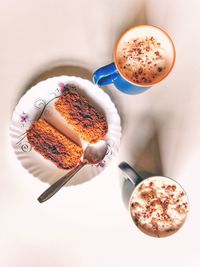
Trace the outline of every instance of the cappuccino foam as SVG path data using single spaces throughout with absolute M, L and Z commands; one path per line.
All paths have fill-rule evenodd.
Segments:
M 166 74 L 169 69 L 169 63 L 167 59 L 167 55 L 161 44 L 157 38 L 153 36 L 147 36 L 143 37 L 139 37 L 127 40 L 122 43 L 119 48 L 117 60 L 117 64 L 121 72 L 125 78 L 134 83 L 141 84 L 150 84 L 155 82 L 161 78 Z
M 176 232 L 183 224 L 186 218 L 188 211 L 189 207 L 188 200 L 186 194 L 179 184 L 169 178 L 161 177 L 153 177 L 146 179 L 139 184 L 135 189 L 132 195 L 130 205 L 130 209 L 133 220 L 140 230 L 149 235 L 157 237 L 162 237 L 170 235 Z

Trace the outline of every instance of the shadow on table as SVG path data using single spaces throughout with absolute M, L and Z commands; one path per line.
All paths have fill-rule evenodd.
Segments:
M 138 133 L 138 137 L 133 133 L 134 138 L 134 143 L 139 144 L 136 152 L 134 149 L 134 145 L 130 147 L 129 152 L 131 154 L 132 162 L 130 159 L 128 163 L 135 168 L 138 172 L 144 179 L 154 175 L 163 175 L 163 167 L 162 156 L 160 150 L 160 137 L 161 125 L 157 123 L 155 119 L 148 115 L 144 116 L 146 117 L 140 119 L 140 125 L 150 124 L 146 129 L 144 126 L 144 131 L 148 131 L 143 135 Z M 128 209 L 128 205 L 130 197 L 135 186 L 128 180 L 124 178 L 126 177 L 120 172 L 120 181 L 122 193 L 122 198 L 125 205 Z
M 36 72 L 27 82 L 24 86 L 19 94 L 17 100 L 16 98 L 16 102 L 18 102 L 22 95 L 26 93 L 26 91 L 39 82 L 43 80 L 45 80 L 52 77 L 64 75 L 72 76 L 76 76 L 80 77 L 84 79 L 92 80 L 92 72 L 88 69 L 83 66 L 87 65 L 83 63 L 75 63 L 75 60 L 71 60 L 68 62 L 73 62 L 68 64 L 64 62 L 59 62 L 50 63 L 40 67 Z
M 137 13 L 133 16 L 127 16 L 127 13 L 126 15 L 120 26 L 118 31 L 118 35 L 116 37 L 115 43 L 116 43 L 118 39 L 119 39 L 121 35 L 129 29 L 135 26 L 144 24 L 148 24 L 146 12 L 146 5 L 145 1 L 141 1 L 140 6 L 138 9 Z M 131 10 L 135 10 L 135 1 L 133 1 L 133 6 L 128 8 Z

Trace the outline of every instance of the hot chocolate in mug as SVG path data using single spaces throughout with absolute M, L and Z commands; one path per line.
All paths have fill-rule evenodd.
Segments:
M 104 85 L 114 84 L 116 88 L 125 93 L 130 94 L 138 94 L 144 92 L 152 86 L 160 82 L 165 78 L 166 78 L 173 68 L 175 61 L 175 48 L 171 39 L 167 33 L 161 29 L 157 27 L 149 25 L 139 25 L 128 30 L 120 37 L 114 48 L 114 62 L 108 65 L 102 67 L 95 71 L 93 75 L 93 79 L 94 83 L 100 86 L 106 86 Z
M 153 176 L 143 179 L 130 165 L 125 162 L 121 162 L 119 166 L 125 176 L 125 179 L 127 179 L 131 182 L 132 186 L 132 191 L 129 200 L 129 211 L 133 221 L 138 228 L 143 232 L 148 235 L 155 237 L 165 237 L 173 234 L 179 230 L 185 222 L 189 209 L 189 204 L 186 192 L 179 183 L 172 179 L 167 177 L 161 176 Z

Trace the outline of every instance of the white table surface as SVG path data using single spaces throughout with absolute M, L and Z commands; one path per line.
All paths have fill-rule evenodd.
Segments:
M 75 0 L 71 1 L 63 0 L 28 0 L 1 0 L 0 5 L 0 79 L 1 83 L 0 112 L 0 258 L 0 267 L 106 267 L 161 266 L 200 267 L 200 250 L 199 246 L 200 232 L 199 220 L 200 186 L 199 168 L 200 162 L 200 33 L 200 0 L 151 0 L 147 1 L 119 0 L 114 1 L 108 0 Z M 117 106 L 123 123 L 123 133 L 119 155 L 105 172 L 89 182 L 73 187 L 63 189 L 52 199 L 41 205 L 35 200 L 48 185 L 27 173 L 16 159 L 11 148 L 8 129 L 13 109 L 20 98 L 34 81 L 50 75 L 67 73 L 89 78 L 95 69 L 112 61 L 112 51 L 117 38 L 129 27 L 141 23 L 148 23 L 162 27 L 172 36 L 177 50 L 177 60 L 173 71 L 167 79 L 144 94 L 133 96 L 123 94 L 111 86 L 105 89 Z M 191 207 L 188 219 L 183 228 L 175 235 L 162 239 L 151 238 L 141 233 L 133 224 L 122 200 L 117 164 L 124 159 L 140 169 L 176 178 L 183 185 L 188 193 Z

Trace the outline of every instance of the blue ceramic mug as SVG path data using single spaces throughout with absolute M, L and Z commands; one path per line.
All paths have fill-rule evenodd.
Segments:
M 130 29 L 123 34 L 118 41 L 115 46 L 114 51 L 114 62 L 108 65 L 102 67 L 96 70 L 93 75 L 93 82 L 100 86 L 104 86 L 112 84 L 118 89 L 124 93 L 133 95 L 138 94 L 144 92 L 154 85 L 163 80 L 171 71 L 174 65 L 175 61 L 175 48 L 173 43 L 171 39 L 166 32 L 157 27 L 149 25 L 140 25 Z M 137 57 L 136 60 L 137 62 L 134 61 L 133 53 L 128 55 L 126 59 L 131 60 L 132 65 L 132 69 L 129 69 L 129 75 L 127 75 L 127 68 L 124 70 L 125 65 L 121 64 L 120 61 L 122 61 L 123 49 L 127 46 L 127 42 L 128 43 L 138 39 L 137 44 L 138 46 L 139 41 L 146 39 L 147 41 L 152 39 L 159 47 L 159 51 L 157 51 L 153 48 L 150 52 L 143 52 L 142 57 Z M 137 76 L 135 76 L 138 70 L 141 71 L 142 70 L 144 75 L 144 70 L 146 71 L 145 75 L 149 75 L 153 77 L 146 79 L 145 76 L 140 78 L 144 80 L 138 80 Z M 155 52 L 155 58 L 153 57 L 150 66 L 149 63 L 146 59 L 151 55 L 152 58 L 152 51 Z M 136 47 L 137 51 L 141 52 L 141 47 Z M 138 62 L 138 58 L 140 58 L 141 62 Z M 137 68 L 136 73 L 134 68 Z M 143 44 L 143 51 L 145 47 Z M 132 45 L 133 51 L 135 49 Z M 158 65 L 161 64 L 162 68 Z M 145 63 L 143 59 L 147 61 Z

